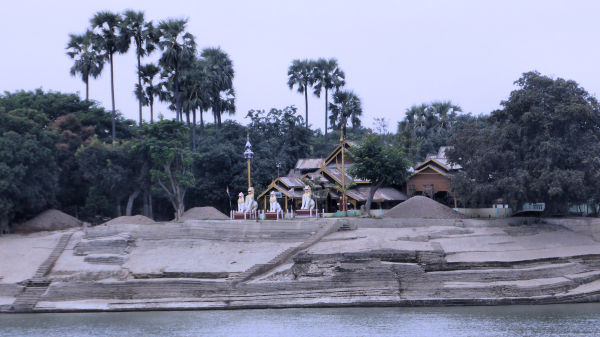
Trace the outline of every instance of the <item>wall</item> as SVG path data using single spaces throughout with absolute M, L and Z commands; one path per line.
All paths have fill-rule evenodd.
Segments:
M 512 213 L 512 208 L 455 208 L 454 210 L 471 218 L 502 218 L 509 217 Z

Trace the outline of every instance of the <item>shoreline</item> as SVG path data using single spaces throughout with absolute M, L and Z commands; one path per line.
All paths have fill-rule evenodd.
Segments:
M 549 219 L 540 224 L 528 224 L 517 218 L 493 221 L 464 219 L 331 219 L 269 222 L 241 221 L 194 221 L 148 225 L 116 225 L 12 237 L 18 243 L 40 248 L 25 250 L 31 260 L 27 265 L 18 251 L 8 256 L 0 278 L 0 313 L 32 313 L 262 309 L 352 307 L 415 307 L 535 305 L 600 302 L 600 244 L 597 237 L 600 223 L 592 219 Z

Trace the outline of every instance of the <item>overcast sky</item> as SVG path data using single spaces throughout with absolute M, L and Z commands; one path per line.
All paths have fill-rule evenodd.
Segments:
M 346 74 L 347 88 L 358 94 L 364 104 L 363 124 L 371 128 L 374 117 L 386 117 L 391 131 L 411 105 L 438 100 L 450 100 L 472 114 L 489 113 L 514 89 L 513 83 L 524 71 L 537 70 L 543 74 L 575 80 L 592 94 L 600 93 L 600 1 L 373 1 L 329 1 L 325 0 L 275 1 L 125 1 L 32 1 L 3 1 L 0 11 L 0 91 L 43 89 L 65 92 L 79 92 L 85 97 L 85 87 L 82 81 L 69 75 L 72 60 L 64 53 L 69 33 L 82 33 L 89 25 L 89 19 L 99 10 L 122 11 L 129 8 L 144 11 L 148 19 L 156 22 L 168 18 L 189 18 L 188 31 L 195 35 L 199 49 L 218 45 L 229 54 L 234 63 L 237 113 L 233 118 L 245 124 L 247 110 L 295 105 L 304 114 L 304 96 L 287 88 L 287 69 L 293 59 L 335 57 Z M 137 104 L 132 92 L 136 82 L 134 49 L 127 54 L 115 56 L 116 107 L 127 117 L 137 120 Z M 90 97 L 110 109 L 110 75 L 107 66 L 102 76 L 90 82 Z M 309 100 L 309 122 L 315 127 L 324 128 L 324 100 L 311 96 Z M 163 112 L 168 119 L 175 115 L 160 105 L 155 111 Z M 158 58 L 156 51 L 146 62 Z

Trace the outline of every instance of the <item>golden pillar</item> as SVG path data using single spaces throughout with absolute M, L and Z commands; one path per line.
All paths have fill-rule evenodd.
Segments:
M 247 161 L 247 165 L 248 183 L 249 190 L 252 185 L 251 184 L 251 164 L 250 162 L 253 157 L 254 154 L 251 149 L 252 146 L 249 139 L 249 133 L 247 133 L 247 141 L 245 147 L 244 156 Z

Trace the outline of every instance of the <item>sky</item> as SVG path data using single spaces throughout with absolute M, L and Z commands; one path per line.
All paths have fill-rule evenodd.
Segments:
M 220 46 L 234 62 L 237 113 L 232 118 L 246 125 L 247 110 L 280 108 L 294 104 L 304 116 L 304 96 L 287 87 L 287 70 L 293 59 L 336 58 L 346 75 L 346 87 L 359 95 L 363 105 L 363 125 L 373 127 L 375 118 L 385 118 L 390 131 L 395 131 L 406 110 L 412 105 L 439 100 L 450 100 L 468 113 L 487 114 L 496 109 L 515 87 L 513 83 L 525 72 L 536 70 L 546 75 L 574 80 L 596 97 L 600 90 L 600 1 L 508 1 L 387 1 L 281 0 L 225 1 L 130 1 L 126 0 L 78 1 L 3 1 L 0 7 L 0 92 L 39 89 L 66 92 L 78 92 L 85 97 L 85 84 L 68 73 L 73 61 L 64 53 L 69 33 L 84 33 L 94 13 L 101 10 L 120 11 L 131 9 L 144 11 L 147 19 L 156 22 L 170 18 L 188 18 L 188 32 L 195 36 L 199 49 Z M 128 54 L 114 56 L 116 108 L 127 117 L 138 120 L 138 109 L 133 90 L 136 79 L 136 58 L 132 47 Z M 90 98 L 110 109 L 110 68 L 106 68 L 97 80 L 90 80 Z M 315 128 L 324 128 L 324 99 L 309 95 L 309 122 Z M 164 104 L 154 109 L 169 118 L 175 117 Z M 156 61 L 160 53 L 156 52 L 142 63 Z M 145 107 L 144 116 L 149 120 L 149 112 Z

